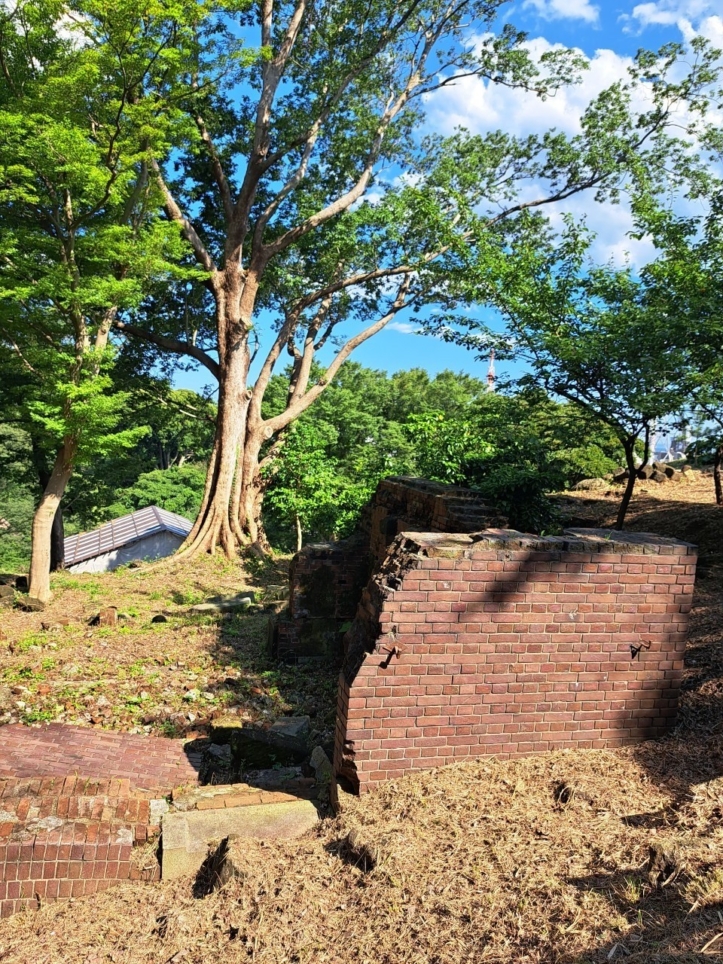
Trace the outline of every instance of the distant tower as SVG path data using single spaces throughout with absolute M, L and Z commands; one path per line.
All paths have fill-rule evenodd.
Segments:
M 495 384 L 496 378 L 494 362 L 495 358 L 495 350 L 491 348 L 489 358 L 489 364 L 487 378 L 487 392 L 495 392 Z

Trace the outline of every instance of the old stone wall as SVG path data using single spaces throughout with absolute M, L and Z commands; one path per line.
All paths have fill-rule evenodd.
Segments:
M 347 778 L 358 791 L 403 773 L 491 753 L 503 758 L 568 747 L 610 747 L 661 735 L 675 718 L 688 618 L 695 576 L 696 550 L 690 545 L 652 535 L 569 529 L 562 537 L 542 538 L 504 530 L 490 530 L 472 535 L 402 533 L 385 559 L 366 587 L 353 624 L 346 637 L 346 656 L 340 680 L 334 764 L 337 777 Z

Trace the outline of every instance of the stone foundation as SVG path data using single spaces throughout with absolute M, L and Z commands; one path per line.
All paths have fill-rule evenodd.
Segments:
M 334 762 L 336 776 L 349 780 L 357 792 L 404 773 L 492 753 L 503 758 L 568 747 L 583 748 L 616 746 L 662 735 L 675 718 L 696 562 L 695 547 L 656 535 L 568 529 L 562 537 L 541 538 L 505 530 L 489 530 L 471 535 L 402 532 L 366 587 L 353 624 L 346 637 L 346 655 L 340 680 Z

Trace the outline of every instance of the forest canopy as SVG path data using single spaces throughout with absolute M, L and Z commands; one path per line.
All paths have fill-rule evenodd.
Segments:
M 379 0 L 318 6 L 305 0 L 173 0 L 22 0 L 0 9 L 0 341 L 3 484 L 3 541 L 22 559 L 31 541 L 30 593 L 42 601 L 50 597 L 49 571 L 61 562 L 63 525 L 85 527 L 154 499 L 195 517 L 179 561 L 207 552 L 263 551 L 308 535 L 338 537 L 348 530 L 379 477 L 394 471 L 472 484 L 505 507 L 513 524 L 544 529 L 554 521 L 546 493 L 625 460 L 632 486 L 637 450 L 660 420 L 716 409 L 720 275 L 720 53 L 701 38 L 636 54 L 623 76 L 591 97 L 572 132 L 432 131 L 423 124 L 429 97 L 470 78 L 544 101 L 577 84 L 590 65 L 580 51 L 557 46 L 539 52 L 511 22 L 509 0 Z M 490 345 L 526 361 L 528 384 L 509 394 L 488 394 L 468 375 L 387 374 L 350 365 L 352 355 L 400 317 L 416 318 L 424 330 L 484 353 Z M 657 254 L 646 268 L 594 265 L 585 225 L 560 206 L 580 196 L 631 212 L 634 236 L 648 238 Z M 194 365 L 211 381 L 207 396 L 170 388 Z M 503 326 L 490 334 L 484 320 L 492 311 Z

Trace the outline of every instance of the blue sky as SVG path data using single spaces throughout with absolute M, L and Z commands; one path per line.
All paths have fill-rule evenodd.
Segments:
M 580 0 L 517 0 L 504 9 L 504 18 L 528 33 L 531 48 L 540 53 L 556 44 L 581 49 L 591 64 L 581 84 L 543 103 L 531 95 L 486 85 L 475 78 L 433 96 L 427 104 L 429 128 L 447 134 L 460 124 L 477 134 L 500 128 L 514 134 L 525 134 L 554 127 L 573 133 L 584 107 L 597 93 L 625 74 L 631 59 L 639 48 L 654 49 L 669 41 L 685 41 L 700 33 L 723 49 L 723 0 L 659 0 L 645 3 Z M 354 361 L 391 372 L 418 366 L 434 373 L 447 368 L 484 377 L 487 368 L 466 349 L 415 333 L 410 319 L 401 318 L 353 353 Z M 569 202 L 565 210 L 588 218 L 588 223 L 599 234 L 594 256 L 599 260 L 646 262 L 653 250 L 644 242 L 632 242 L 627 236 L 631 223 L 625 207 L 595 204 L 591 197 L 580 196 Z M 176 385 L 199 390 L 210 381 L 203 371 L 178 374 Z M 498 374 L 512 376 L 517 372 L 506 363 L 497 363 Z M 563 208 L 551 213 L 557 218 L 563 213 Z

